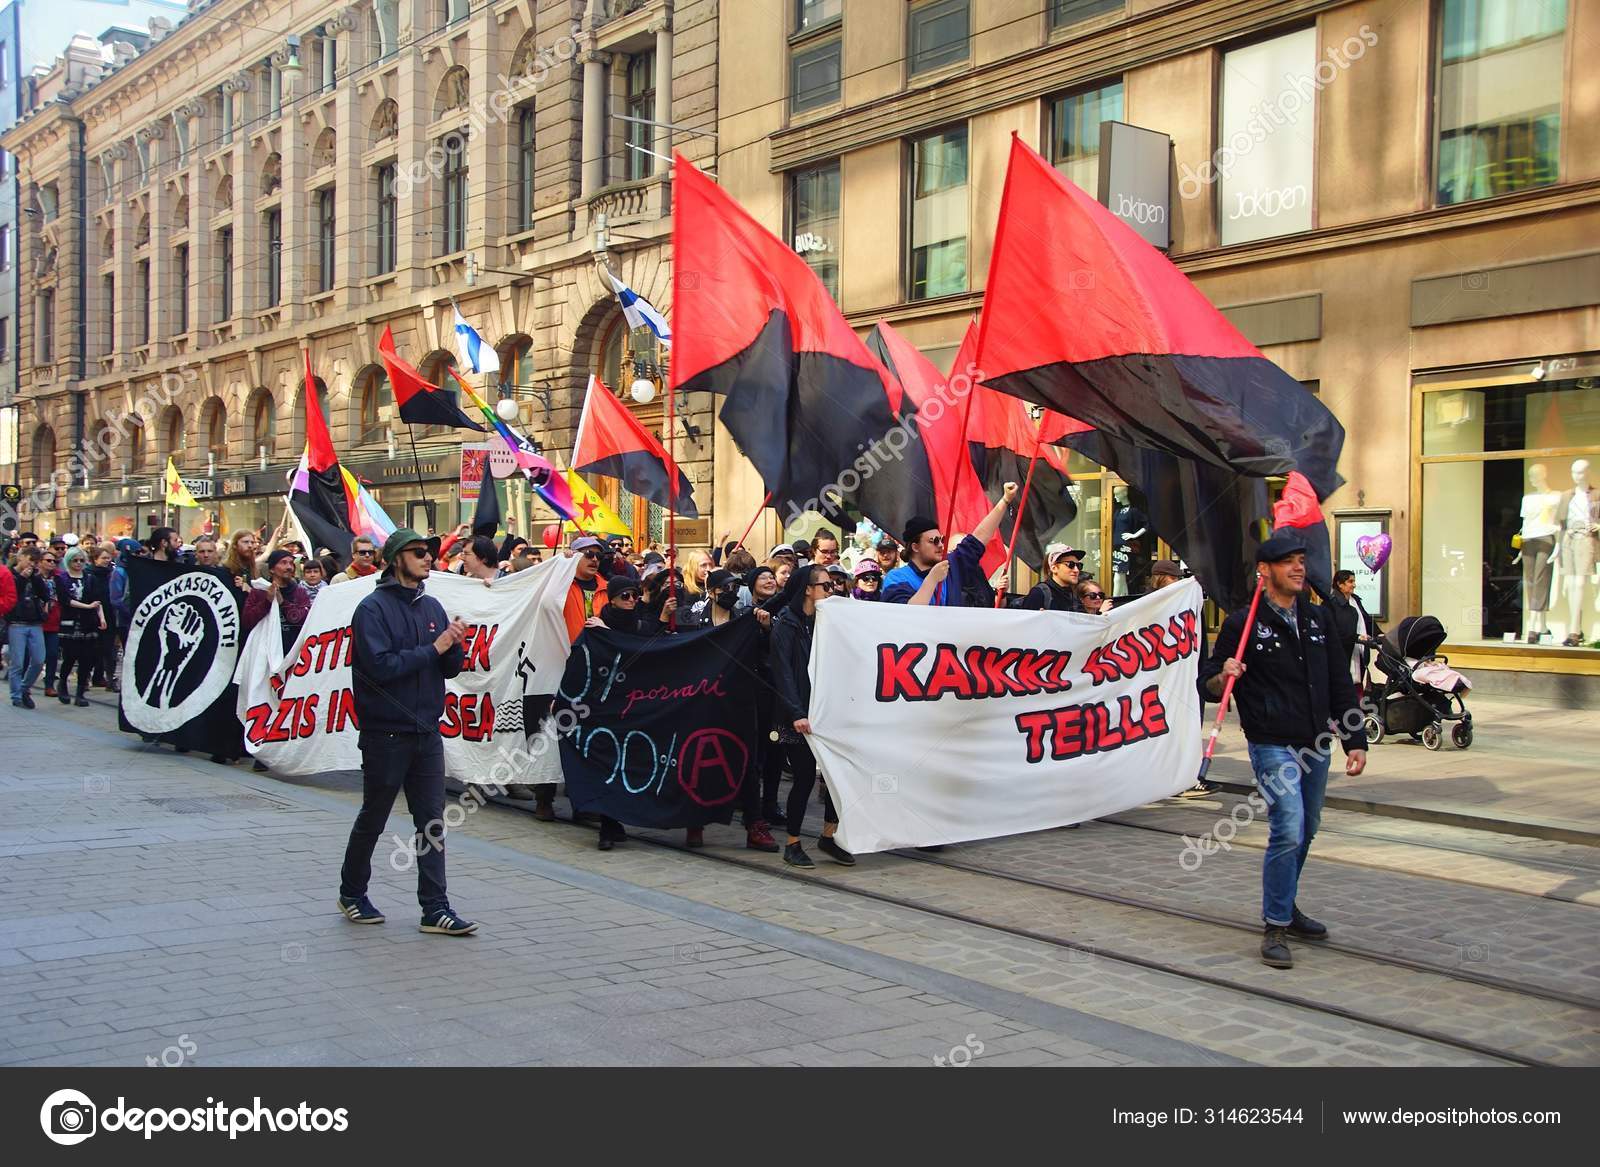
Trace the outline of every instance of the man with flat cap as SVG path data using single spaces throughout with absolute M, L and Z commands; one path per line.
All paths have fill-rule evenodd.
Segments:
M 1017 483 L 1007 482 L 1001 500 L 947 556 L 945 538 L 936 519 L 916 516 L 903 529 L 905 562 L 885 575 L 881 595 L 884 602 L 939 606 L 994 606 L 994 594 L 982 572 L 981 560 L 988 541 L 999 531 L 1001 522 L 1018 493 Z
M 363 778 L 363 803 L 351 832 L 341 874 L 339 909 L 354 924 L 381 924 L 385 918 L 368 897 L 372 854 L 402 787 L 417 833 L 413 841 L 422 914 L 419 931 L 450 936 L 470 935 L 478 927 L 451 910 L 446 891 L 444 840 L 444 760 L 440 720 L 444 712 L 445 680 L 462 672 L 467 624 L 448 617 L 438 600 L 424 592 L 440 543 L 404 527 L 391 534 L 383 546 L 384 571 L 373 591 L 357 605 L 352 622 L 354 657 L 352 690 L 358 722 Z
M 1345 774 L 1355 777 L 1364 770 L 1367 744 L 1358 699 L 1328 608 L 1308 602 L 1305 548 L 1292 536 L 1276 536 L 1263 543 L 1257 551 L 1257 569 L 1263 579 L 1262 601 L 1241 658 L 1236 657 L 1248 610 L 1239 606 L 1224 620 L 1211 656 L 1200 668 L 1199 685 L 1206 700 L 1219 700 L 1227 677 L 1237 677 L 1233 693 L 1257 785 L 1269 805 L 1269 840 L 1263 863 L 1263 936 L 1260 959 L 1271 968 L 1293 967 L 1288 937 L 1312 941 L 1327 940 L 1328 928 L 1300 910 L 1296 901 L 1299 878 L 1320 820 L 1328 778 L 1333 733 L 1340 738 L 1347 756 Z

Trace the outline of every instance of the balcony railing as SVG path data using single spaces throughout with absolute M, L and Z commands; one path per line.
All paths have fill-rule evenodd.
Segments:
M 671 213 L 671 182 L 664 176 L 652 176 L 638 181 L 608 185 L 594 193 L 587 202 L 587 218 L 585 233 L 592 232 L 600 214 L 605 214 L 608 227 L 618 227 L 662 219 Z

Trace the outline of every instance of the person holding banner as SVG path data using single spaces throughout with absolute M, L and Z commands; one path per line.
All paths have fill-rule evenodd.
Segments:
M 1223 623 L 1210 658 L 1199 669 L 1199 684 L 1206 699 L 1219 700 L 1230 677 L 1257 785 L 1268 803 L 1270 831 L 1263 863 L 1263 919 L 1262 962 L 1272 968 L 1293 968 L 1288 937 L 1321 942 L 1328 937 L 1327 927 L 1300 911 L 1296 901 L 1299 878 L 1319 825 L 1328 777 L 1331 749 L 1330 720 L 1347 754 L 1345 774 L 1356 777 L 1364 770 L 1367 746 L 1361 709 L 1329 608 L 1308 602 L 1305 551 L 1295 538 L 1281 534 L 1261 543 L 1256 556 L 1263 602 L 1251 629 L 1245 608 L 1235 608 Z
M 904 532 L 905 562 L 884 577 L 883 601 L 916 605 L 994 607 L 994 597 L 981 565 L 985 547 L 998 532 L 1005 514 L 1019 493 L 1016 482 L 1006 482 L 1001 499 L 947 557 L 945 539 L 935 518 L 915 517 L 906 525 Z
M 771 662 L 776 699 L 779 743 L 788 759 L 793 781 L 787 805 L 787 840 L 782 854 L 785 864 L 812 869 L 815 865 L 801 845 L 799 834 L 808 802 L 818 776 L 817 762 L 805 737 L 811 733 L 809 714 L 811 687 L 808 668 L 818 602 L 833 596 L 833 587 L 827 567 L 819 564 L 801 568 L 806 574 L 805 586 L 794 593 L 789 604 L 772 623 Z M 817 849 L 843 865 L 854 865 L 856 859 L 833 839 L 839 819 L 827 787 L 823 787 L 824 825 Z
M 478 926 L 453 912 L 447 898 L 443 830 L 445 764 L 440 723 L 445 707 L 445 680 L 461 674 L 467 624 L 448 618 L 441 604 L 423 590 L 439 544 L 403 527 L 388 537 L 382 551 L 386 569 L 374 590 L 357 605 L 351 627 L 354 644 L 353 693 L 362 759 L 363 803 L 350 835 L 341 873 L 339 909 L 354 924 L 380 924 L 386 919 L 368 898 L 372 854 L 402 786 L 414 822 L 421 932 L 453 936 L 470 935 Z

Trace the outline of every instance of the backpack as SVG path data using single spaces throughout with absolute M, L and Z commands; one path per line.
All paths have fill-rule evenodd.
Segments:
M 125 565 L 117 563 L 112 570 L 109 587 L 109 596 L 112 607 L 124 621 L 131 620 L 131 611 L 127 594 L 128 577 Z

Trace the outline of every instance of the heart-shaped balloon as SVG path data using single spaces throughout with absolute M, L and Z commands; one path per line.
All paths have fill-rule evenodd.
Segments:
M 1375 575 L 1383 566 L 1391 554 L 1393 544 L 1390 536 L 1386 532 L 1375 535 L 1359 537 L 1356 542 L 1356 549 L 1359 560 Z

